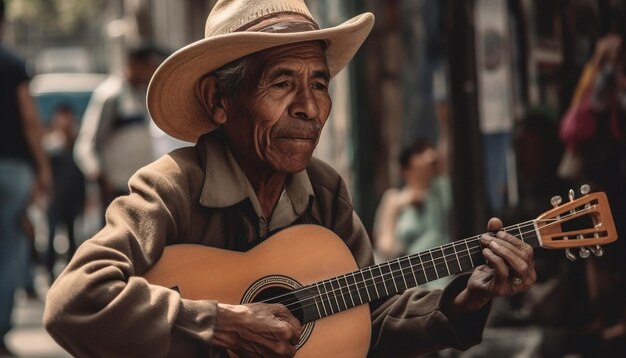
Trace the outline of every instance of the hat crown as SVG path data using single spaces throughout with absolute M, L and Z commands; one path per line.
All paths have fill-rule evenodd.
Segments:
M 260 19 L 271 17 L 272 14 L 285 13 L 295 13 L 300 14 L 312 20 L 313 18 L 309 10 L 303 0 L 219 0 L 210 12 L 205 25 L 205 38 L 231 33 L 235 32 Z

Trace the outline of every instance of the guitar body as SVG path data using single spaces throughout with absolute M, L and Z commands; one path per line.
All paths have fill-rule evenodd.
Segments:
M 159 262 L 143 276 L 151 283 L 178 290 L 183 298 L 198 300 L 208 299 L 230 304 L 240 304 L 260 301 L 270 292 L 279 294 L 326 279 L 357 270 L 357 264 L 345 243 L 330 230 L 314 225 L 300 225 L 283 230 L 247 252 L 238 252 L 197 245 L 186 244 L 167 246 Z M 371 318 L 368 304 L 363 304 L 348 310 L 306 324 L 296 358 L 317 357 L 361 358 L 367 356 L 371 332 Z

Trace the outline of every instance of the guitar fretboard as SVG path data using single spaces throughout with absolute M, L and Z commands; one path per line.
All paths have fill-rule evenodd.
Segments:
M 303 323 L 310 322 L 405 290 L 445 277 L 470 270 L 486 262 L 482 254 L 482 246 L 479 240 L 481 235 L 471 237 L 450 243 L 422 252 L 405 256 L 383 263 L 371 266 L 346 274 L 312 284 L 266 301 L 273 303 L 282 303 Z M 533 247 L 540 246 L 535 220 L 526 222 L 507 227 L 503 229 Z

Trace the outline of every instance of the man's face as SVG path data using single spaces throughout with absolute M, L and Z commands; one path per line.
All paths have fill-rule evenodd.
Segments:
M 321 131 L 328 117 L 332 104 L 328 91 L 329 79 L 329 72 L 321 44 L 317 42 L 306 42 L 272 48 L 249 56 L 247 60 L 247 70 L 238 93 L 228 98 L 226 108 L 227 118 L 223 127 L 241 165 L 260 170 L 267 170 L 285 173 L 294 173 L 305 169 L 318 142 Z

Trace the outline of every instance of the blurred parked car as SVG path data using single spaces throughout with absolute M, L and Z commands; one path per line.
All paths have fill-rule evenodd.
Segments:
M 65 103 L 72 106 L 78 118 L 81 119 L 92 93 L 97 86 L 108 77 L 104 74 L 86 73 L 51 73 L 47 74 L 36 75 L 32 80 L 30 87 L 39 109 L 40 116 L 44 123 L 48 123 L 55 108 L 60 104 Z

